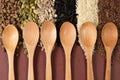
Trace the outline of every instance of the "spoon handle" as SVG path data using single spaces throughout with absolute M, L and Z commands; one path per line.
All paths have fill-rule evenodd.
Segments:
M 10 54 L 14 54 L 9 52 L 8 55 L 9 68 L 9 79 L 7 80 L 15 80 L 14 73 L 14 56 Z
M 65 51 L 65 53 L 66 55 L 65 54 L 66 62 L 65 75 L 65 80 L 71 80 L 71 49 L 69 49 Z
M 28 72 L 28 80 L 34 80 L 34 71 L 33 68 L 34 70 L 33 65 L 33 55 L 32 54 L 34 53 L 29 53 L 30 55 L 29 54 L 29 59 Z
M 87 58 L 86 56 L 87 60 L 87 80 L 94 80 L 93 68 L 92 61 L 92 52 L 90 51 L 87 52 Z
M 46 58 L 46 80 L 52 80 L 52 75 L 51 62 L 51 57 L 50 53 L 47 53 Z
M 105 76 L 106 74 L 105 79 L 106 80 L 111 80 L 111 58 L 110 57 L 108 58 L 107 56 L 106 65 L 106 71 Z
M 111 80 L 111 55 L 109 55 L 113 53 L 112 52 L 110 49 L 106 49 L 106 69 L 105 76 L 105 80 Z

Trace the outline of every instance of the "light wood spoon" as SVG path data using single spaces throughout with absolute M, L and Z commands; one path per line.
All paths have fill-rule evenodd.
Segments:
M 28 22 L 24 25 L 23 32 L 23 37 L 26 47 L 28 51 L 28 58 L 29 62 L 28 69 L 28 80 L 34 80 L 34 72 L 33 68 L 34 70 L 33 65 L 34 53 L 36 46 L 38 42 L 39 36 L 39 29 L 36 23 L 35 23 L 31 21 L 29 22 Z
M 57 33 L 55 25 L 51 22 L 47 21 L 48 22 L 44 22 L 42 25 L 41 30 L 41 40 L 45 49 L 46 55 L 46 80 L 52 80 L 52 76 L 51 63 L 51 53 L 54 45 L 56 41 L 57 35 Z
M 101 35 L 102 39 L 106 52 L 106 67 L 105 80 L 111 80 L 111 60 L 113 49 L 114 49 L 118 39 L 118 33 L 117 28 L 115 24 L 111 22 L 107 23 L 106 23 L 103 28 L 102 31 Z
M 71 80 L 71 51 L 76 39 L 76 31 L 74 25 L 69 22 L 64 22 L 61 27 L 60 30 L 60 39 L 65 52 L 66 64 L 66 68 L 65 71 L 66 69 L 65 74 L 65 80 Z
M 97 32 L 96 28 L 93 23 L 89 22 L 85 22 L 87 23 L 82 24 L 81 29 L 80 27 L 79 39 L 83 49 L 84 49 L 87 61 L 87 80 L 94 80 L 93 70 L 92 59 L 92 58 L 94 47 L 96 40 L 97 36 Z
M 14 73 L 14 53 L 18 42 L 19 36 L 18 31 L 15 26 L 11 25 L 7 25 L 9 26 L 6 26 L 2 34 L 2 38 L 3 44 L 7 52 L 8 56 L 9 70 L 9 78 L 8 76 L 9 80 L 15 80 Z

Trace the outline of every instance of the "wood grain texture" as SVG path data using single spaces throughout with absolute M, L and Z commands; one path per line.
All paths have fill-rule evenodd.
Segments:
M 8 73 L 9 75 L 8 79 L 11 80 L 15 80 L 15 78 L 14 74 L 15 76 L 14 71 L 14 54 L 18 41 L 19 37 L 17 29 L 16 30 L 15 26 L 11 25 L 7 25 L 9 26 L 6 26 L 2 34 L 2 38 L 3 44 L 7 52 L 8 56 L 9 69 Z
M 114 23 L 110 22 L 109 22 L 105 24 L 102 30 L 102 34 L 101 35 L 102 39 L 106 52 L 106 69 L 105 80 L 111 80 L 111 60 L 113 49 L 115 48 L 118 38 L 118 33 L 117 28 Z
M 28 51 L 29 64 L 28 67 L 28 80 L 34 80 L 34 74 L 33 65 L 34 67 L 33 63 L 34 57 L 34 53 L 36 46 L 38 42 L 39 36 L 39 29 L 36 23 L 32 22 L 28 22 L 24 25 L 23 34 L 23 38 L 25 42 L 26 47 Z
M 87 22 L 83 24 L 82 25 L 80 29 L 79 36 L 79 38 L 80 42 L 85 53 L 87 61 L 87 80 L 94 80 L 93 67 L 92 58 L 95 42 L 96 44 L 97 35 L 97 31 L 95 25 L 91 22 Z
M 71 52 L 76 39 L 76 31 L 74 25 L 69 22 L 64 22 L 61 26 L 60 31 L 59 35 L 60 33 L 60 37 L 61 43 L 64 49 L 65 55 L 66 64 L 65 68 L 66 66 L 65 71 L 65 80 L 71 80 L 72 78 L 71 72 L 72 74 L 71 69 Z
M 51 56 L 54 45 L 56 41 L 57 35 L 57 33 L 55 25 L 51 22 L 45 22 L 42 24 L 41 33 L 40 31 L 41 36 L 41 40 L 43 45 L 45 49 L 46 55 L 46 80 L 52 80 L 52 71 L 51 60 Z

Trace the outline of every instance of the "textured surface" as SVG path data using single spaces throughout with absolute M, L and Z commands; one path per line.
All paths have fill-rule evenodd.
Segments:
M 97 7 L 98 3 L 98 0 L 77 0 L 77 15 L 78 13 L 77 19 L 78 23 L 77 24 L 78 30 L 79 30 L 82 24 L 86 22 L 90 21 L 95 24 L 96 27 L 98 24 L 98 5 Z

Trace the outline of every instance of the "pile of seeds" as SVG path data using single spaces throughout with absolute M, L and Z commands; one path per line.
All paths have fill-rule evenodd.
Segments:
M 19 0 L 16 0 L 13 2 L 6 0 L 8 1 L 1 2 L 0 5 L 0 9 L 1 7 L 0 12 L 0 25 L 3 29 L 6 25 L 10 24 L 13 24 L 14 26 L 19 27 L 21 23 L 21 21 L 20 8 L 21 4 Z
M 56 24 L 58 35 L 57 34 L 58 37 L 57 42 L 60 43 L 59 35 L 59 31 L 61 26 L 63 22 L 67 21 L 71 22 L 75 27 L 77 31 L 77 29 L 76 24 L 77 26 L 77 20 L 76 7 L 76 0 L 55 0 L 55 7 L 57 16 L 56 19 L 57 19 Z
M 42 23 L 46 21 L 50 21 L 55 22 L 55 19 L 54 18 L 56 17 L 55 13 L 54 4 L 54 0 L 38 0 L 38 4 L 37 4 L 39 8 L 39 12 L 38 17 L 39 15 L 39 20 L 38 21 L 40 27 Z
M 37 23 L 38 23 L 38 12 L 39 14 L 38 5 L 37 7 L 38 0 L 20 0 L 22 4 L 21 6 L 20 13 L 22 16 L 22 23 L 21 27 L 22 29 L 25 22 L 26 24 L 26 21 L 33 21 Z

